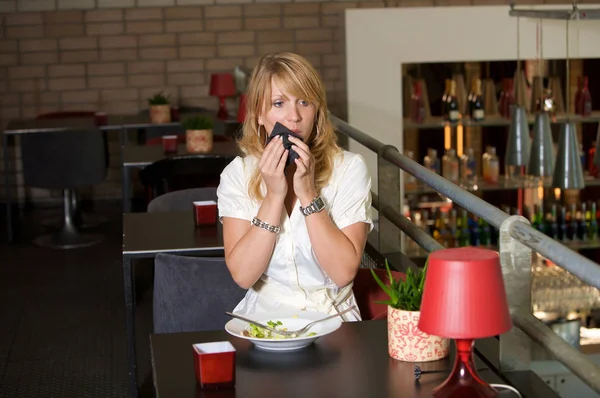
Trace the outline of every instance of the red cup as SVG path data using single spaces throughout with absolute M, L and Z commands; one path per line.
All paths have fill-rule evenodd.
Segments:
M 96 126 L 104 126 L 108 124 L 107 113 L 103 112 L 96 112 L 94 116 L 94 121 Z
M 194 209 L 194 215 L 195 221 L 197 226 L 204 226 L 215 225 L 217 221 L 217 201 L 193 201 Z
M 175 122 L 180 120 L 180 111 L 178 106 L 172 106 L 170 110 L 171 116 L 171 121 L 173 121 Z
M 220 342 L 213 342 L 193 345 L 194 366 L 196 378 L 198 383 L 202 389 L 230 389 L 235 387 L 236 350 L 230 342 L 226 341 Z
M 168 135 L 166 136 L 162 136 L 162 140 L 163 148 L 165 153 L 175 153 L 177 152 L 178 140 L 176 135 Z

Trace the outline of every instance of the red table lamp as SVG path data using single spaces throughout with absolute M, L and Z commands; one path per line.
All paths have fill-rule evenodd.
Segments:
M 210 95 L 213 96 L 219 97 L 220 103 L 219 110 L 217 116 L 218 119 L 224 120 L 228 120 L 228 113 L 226 109 L 225 102 L 226 97 L 233 96 L 237 93 L 236 92 L 234 82 L 232 74 L 228 73 L 222 73 L 218 74 L 212 74 L 211 76 Z
M 437 250 L 429 255 L 427 272 L 421 306 L 418 328 L 424 332 L 437 336 L 455 339 L 457 352 L 454 367 L 450 376 L 432 392 L 435 398 L 451 398 L 494 397 L 498 392 L 478 376 L 473 359 L 473 347 L 474 339 L 489 337 L 501 334 L 511 329 L 512 325 L 503 280 L 499 257 L 495 251 L 471 247 Z

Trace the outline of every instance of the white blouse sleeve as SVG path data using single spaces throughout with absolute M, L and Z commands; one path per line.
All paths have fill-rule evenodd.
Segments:
M 358 222 L 363 222 L 369 224 L 369 232 L 373 229 L 373 225 L 371 213 L 371 179 L 365 162 L 363 157 L 357 154 L 352 154 L 352 158 L 340 178 L 336 196 L 330 208 L 330 215 L 333 221 L 339 229 L 343 228 Z
M 248 182 L 245 171 L 243 158 L 237 157 L 222 171 L 220 178 L 220 182 L 217 190 L 219 218 L 222 223 L 222 217 L 229 217 L 242 219 L 251 221 L 253 217 L 253 209 L 252 200 L 248 194 Z

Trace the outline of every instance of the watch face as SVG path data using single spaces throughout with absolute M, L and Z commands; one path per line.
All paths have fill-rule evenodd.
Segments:
M 324 207 L 324 203 L 322 198 L 319 196 L 315 201 L 314 203 L 316 208 L 316 210 L 320 210 Z

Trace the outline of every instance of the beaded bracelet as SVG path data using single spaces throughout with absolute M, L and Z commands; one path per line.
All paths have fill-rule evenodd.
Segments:
M 274 226 L 269 224 L 262 221 L 256 217 L 255 216 L 252 220 L 252 225 L 256 226 L 263 229 L 276 234 L 280 233 L 282 227 L 278 226 Z

